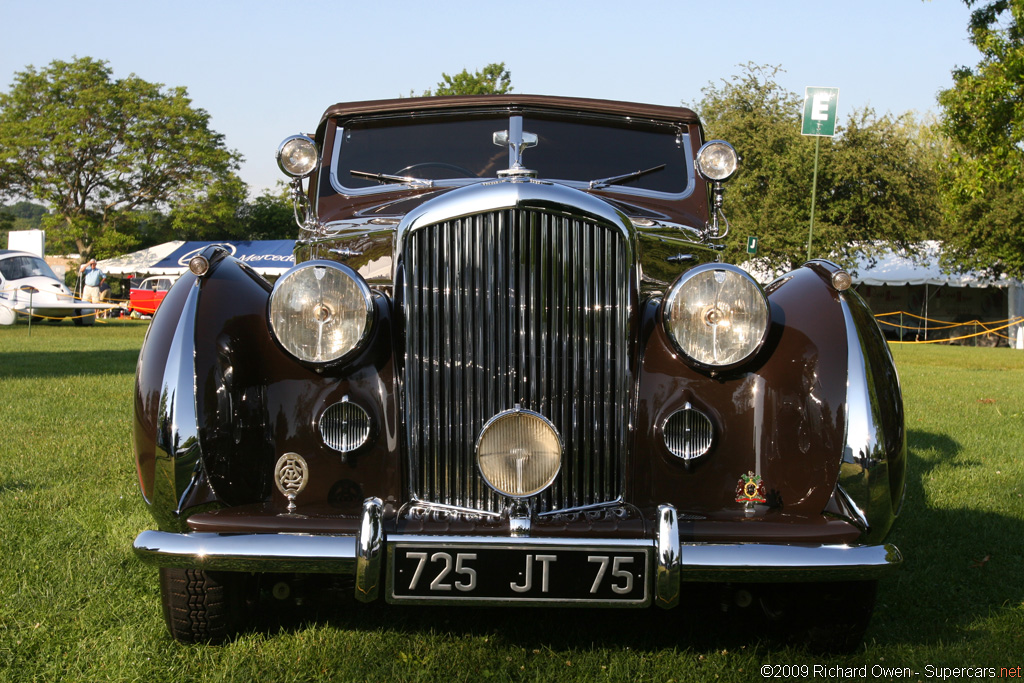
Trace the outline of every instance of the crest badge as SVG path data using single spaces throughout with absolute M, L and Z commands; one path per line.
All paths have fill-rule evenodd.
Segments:
M 748 510 L 752 510 L 755 503 L 765 503 L 767 500 L 767 493 L 766 488 L 760 476 L 748 470 L 748 473 L 741 476 L 737 483 L 735 500 L 739 503 L 743 503 Z
M 296 509 L 295 498 L 306 486 L 308 475 L 308 466 L 304 458 L 296 453 L 286 453 L 279 458 L 275 467 L 274 477 L 277 487 L 288 500 L 288 512 L 292 513 Z

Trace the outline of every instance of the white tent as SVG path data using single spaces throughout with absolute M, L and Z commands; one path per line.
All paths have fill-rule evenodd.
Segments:
M 169 269 L 165 268 L 154 270 L 152 266 L 162 260 L 182 245 L 185 241 L 179 240 L 165 243 L 146 249 L 100 261 L 96 264 L 100 270 L 109 275 L 122 277 L 130 275 L 178 275 L 183 269 Z
M 1015 321 L 1024 321 L 1024 285 L 1019 281 L 1008 277 L 992 278 L 976 272 L 960 273 L 945 272 L 941 266 L 941 242 L 930 241 L 923 244 L 922 256 L 915 260 L 902 253 L 889 252 L 878 258 L 874 266 L 861 265 L 853 276 L 854 283 L 868 301 L 876 315 L 903 310 L 925 319 L 923 328 L 927 337 L 930 320 L 936 318 L 962 322 L 977 320 L 1001 328 L 1000 335 L 1010 338 L 1010 346 L 1024 349 L 1024 324 Z M 895 329 L 898 320 L 886 316 L 880 323 L 884 331 L 887 323 Z

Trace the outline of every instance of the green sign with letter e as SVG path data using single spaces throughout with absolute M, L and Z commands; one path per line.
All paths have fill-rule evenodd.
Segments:
M 806 87 L 803 109 L 802 135 L 809 136 L 820 136 L 833 137 L 835 133 L 839 88 L 823 87 Z

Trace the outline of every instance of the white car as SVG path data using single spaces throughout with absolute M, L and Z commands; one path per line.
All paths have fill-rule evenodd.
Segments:
M 11 250 L 0 250 L 0 325 L 14 324 L 18 314 L 29 314 L 52 319 L 61 319 L 74 315 L 76 324 L 92 324 L 93 316 L 79 317 L 99 309 L 115 308 L 114 304 L 99 304 L 76 301 L 73 294 L 55 274 L 43 259 L 31 253 Z

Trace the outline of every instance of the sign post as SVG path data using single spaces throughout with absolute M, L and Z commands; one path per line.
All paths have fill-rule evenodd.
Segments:
M 803 110 L 802 135 L 815 137 L 815 150 L 807 256 L 809 261 L 812 257 L 812 247 L 813 227 L 816 193 L 816 185 L 821 137 L 833 137 L 835 133 L 839 89 L 828 87 L 813 87 L 807 86 L 805 90 L 805 96 Z

